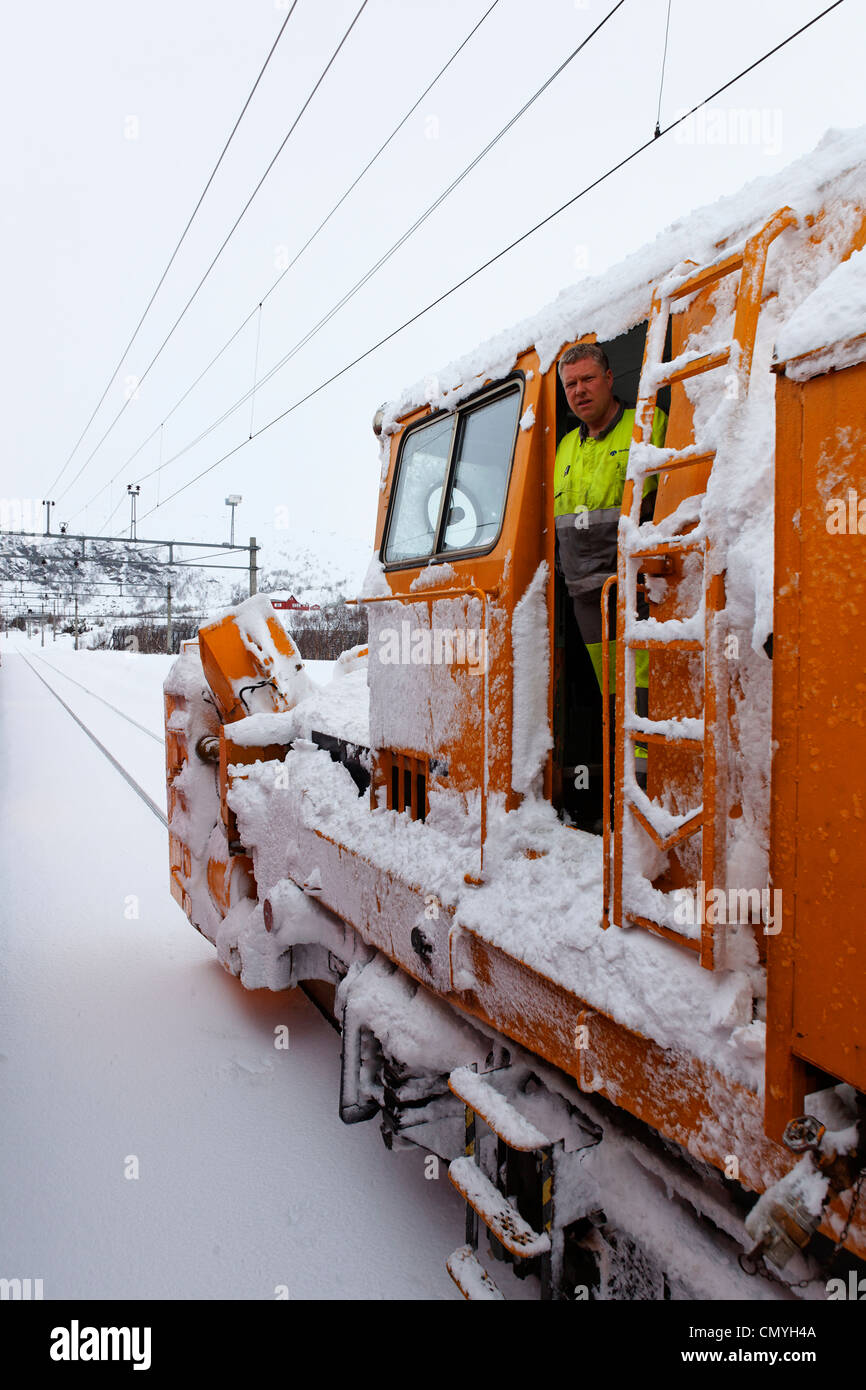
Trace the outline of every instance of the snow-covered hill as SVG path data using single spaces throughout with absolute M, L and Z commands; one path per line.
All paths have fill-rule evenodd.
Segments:
M 10 620 L 47 596 L 45 612 L 69 610 L 77 597 L 81 618 L 105 615 L 134 615 L 163 611 L 167 586 L 170 582 L 175 613 L 211 614 L 246 597 L 249 591 L 245 552 L 177 550 L 174 565 L 168 566 L 168 549 L 108 539 L 83 542 L 71 537 L 35 538 L 8 532 L 0 535 L 0 578 L 3 582 L 2 606 Z M 258 587 L 261 591 L 289 591 L 303 604 L 328 605 L 359 594 L 370 555 L 369 542 L 325 532 L 298 536 L 282 530 L 275 544 L 262 543 L 257 553 Z

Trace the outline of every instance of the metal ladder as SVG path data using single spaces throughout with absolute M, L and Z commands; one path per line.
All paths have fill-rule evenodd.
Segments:
M 691 532 L 652 539 L 657 527 L 645 524 L 638 535 L 644 479 L 652 475 L 704 464 L 708 481 L 716 451 L 698 438 L 682 449 L 652 450 L 650 442 L 658 391 L 727 365 L 734 411 L 741 410 L 747 399 L 769 246 L 782 231 L 798 222 L 792 210 L 785 206 L 740 247 L 707 266 L 667 277 L 655 290 L 650 315 L 622 511 L 629 524 L 619 526 L 616 673 L 617 704 L 612 915 L 608 882 L 602 924 L 637 925 L 697 952 L 703 968 L 714 969 L 714 923 L 707 923 L 706 898 L 713 887 L 724 887 L 725 823 L 719 824 L 716 809 L 725 775 L 726 688 L 722 688 L 717 620 L 725 605 L 725 574 L 711 540 L 698 526 Z M 698 937 L 678 930 L 669 922 L 659 922 L 629 907 L 624 883 L 627 855 L 623 825 L 626 811 L 662 852 L 701 832 L 701 871 L 695 899 Z M 636 710 L 635 651 L 703 653 L 703 704 L 698 718 L 663 721 L 638 718 Z M 666 364 L 662 359 L 672 306 L 739 271 L 733 339 L 702 353 L 686 352 Z M 702 756 L 702 804 L 674 819 L 641 792 L 626 747 L 638 742 L 692 751 Z M 699 553 L 703 565 L 702 603 L 690 619 L 679 615 L 662 622 L 637 618 L 638 575 L 645 561 Z M 610 828 L 606 826 L 604 845 L 605 870 L 610 863 Z

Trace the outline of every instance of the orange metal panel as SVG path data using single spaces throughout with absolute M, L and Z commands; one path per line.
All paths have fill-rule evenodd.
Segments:
M 487 595 L 486 618 L 490 628 L 488 647 L 487 775 L 489 791 L 503 794 L 510 810 L 521 800 L 511 787 L 511 744 L 513 713 L 511 614 L 544 559 L 552 569 L 554 543 L 549 482 L 552 476 L 555 447 L 555 367 L 543 376 L 535 349 L 520 354 L 515 367 L 526 374 L 520 413 L 532 409 L 536 420 L 531 430 L 518 429 L 502 532 L 493 550 L 486 555 L 448 558 L 455 575 L 446 586 L 457 594 L 470 591 Z M 454 740 L 447 746 L 414 750 L 449 762 L 449 785 L 460 791 L 478 787 L 484 749 L 482 722 L 455 721 Z M 431 412 L 426 408 L 408 414 L 391 441 L 387 484 L 380 497 L 376 536 L 377 551 L 381 548 L 388 504 L 403 427 L 424 420 Z M 455 665 L 449 668 L 455 687 L 455 709 L 464 699 L 468 708 L 478 708 L 484 682 Z M 394 595 L 414 602 L 425 597 L 410 590 L 419 568 L 389 569 L 386 579 Z M 548 757 L 545 785 L 550 786 L 551 765 Z
M 616 1104 L 622 1106 L 702 1160 L 724 1170 L 729 1157 L 736 1157 L 740 1180 L 747 1188 L 760 1191 L 793 1167 L 793 1156 L 764 1136 L 760 1101 L 754 1092 L 723 1077 L 698 1059 L 684 1057 L 679 1051 L 664 1049 L 648 1038 L 629 1031 L 603 1015 L 588 1009 L 579 1019 L 585 1030 L 579 1061 L 578 1080 L 583 1090 L 600 1093 Z
M 866 1091 L 866 927 L 861 910 L 866 877 L 866 793 L 863 776 L 866 745 L 866 500 L 861 521 L 859 498 L 866 499 L 866 364 L 794 385 L 780 378 L 778 435 L 777 607 L 774 649 L 780 663 L 775 671 L 774 732 L 778 742 L 773 785 L 773 882 L 783 892 L 783 940 L 771 942 L 769 962 L 775 1044 L 768 1058 L 768 1094 L 795 1107 L 796 1065 L 785 1058 L 785 1031 L 794 1056 Z
M 232 906 L 242 899 L 256 897 L 254 873 L 252 859 L 245 855 L 231 855 L 226 847 L 225 857 L 213 856 L 207 862 L 206 877 L 211 897 L 220 914 L 225 917 Z
M 807 1088 L 804 1065 L 791 1054 L 793 1001 L 800 711 L 798 683 L 800 638 L 799 584 L 802 570 L 801 531 L 795 520 L 801 516 L 802 488 L 802 386 L 779 375 L 776 386 L 775 549 L 773 696 L 773 729 L 777 739 L 772 764 L 770 881 L 773 888 L 782 890 L 782 931 L 767 941 L 767 1035 L 765 1105 L 765 1125 L 768 1133 L 779 1141 L 789 1119 L 803 1111 Z
M 237 764 L 250 765 L 258 761 L 284 761 L 288 750 L 288 744 L 275 744 L 263 746 L 244 746 L 234 743 L 224 727 L 220 729 L 219 764 L 220 811 L 222 820 L 229 832 L 229 840 L 235 840 L 237 833 L 236 820 L 227 803 L 226 796 L 230 783 L 227 770 L 229 766 Z

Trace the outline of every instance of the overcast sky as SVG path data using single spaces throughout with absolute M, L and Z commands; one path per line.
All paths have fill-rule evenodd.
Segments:
M 347 41 L 189 312 L 105 441 L 96 449 L 211 261 L 361 5 L 361 0 L 298 0 L 252 102 L 146 321 L 94 421 L 51 494 L 70 530 L 122 534 L 128 521 L 126 483 L 142 481 L 139 535 L 227 538 L 226 493 L 241 493 L 237 532 L 265 544 L 305 541 L 329 554 L 363 550 L 373 539 L 379 460 L 370 422 L 379 403 L 551 300 L 565 285 L 608 268 L 684 213 L 781 167 L 815 146 L 826 129 L 866 123 L 862 69 L 866 20 L 863 0 L 850 0 L 726 93 L 717 105 L 760 110 L 759 139 L 713 144 L 670 134 L 463 289 L 172 501 L 170 495 L 251 433 L 250 401 L 177 460 L 173 460 L 254 383 L 297 343 L 415 221 L 611 9 L 615 0 L 501 0 L 353 194 L 179 409 L 176 403 L 263 295 L 487 9 L 492 0 L 368 0 Z M 2 64 L 3 449 L 0 497 L 41 499 L 65 465 L 183 229 L 289 9 L 289 0 L 81 0 L 76 5 L 7 5 Z M 626 0 L 612 19 L 456 190 L 357 295 L 255 396 L 251 427 L 257 430 L 647 139 L 655 126 L 668 0 Z M 693 105 L 826 6 L 824 0 L 672 0 L 661 125 Z

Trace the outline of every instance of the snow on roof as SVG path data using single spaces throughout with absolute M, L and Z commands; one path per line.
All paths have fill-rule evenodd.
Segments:
M 559 296 L 538 313 L 491 338 L 435 375 L 417 382 L 384 408 L 383 437 L 394 430 L 398 419 L 422 405 L 450 409 L 488 380 L 499 379 L 512 370 L 520 353 L 534 344 L 538 352 L 542 372 L 547 370 L 564 344 L 593 331 L 601 342 L 612 340 L 648 317 L 653 285 L 686 258 L 701 264 L 717 259 L 719 242 L 742 240 L 761 226 L 777 209 L 788 204 L 801 219 L 832 204 L 840 212 L 845 204 L 866 202 L 866 126 L 848 131 L 829 130 L 814 150 L 778 172 L 754 179 L 735 194 L 723 197 L 674 222 L 638 251 L 600 276 L 582 280 L 560 292 Z M 639 204 L 631 214 L 639 222 Z
M 787 374 L 799 378 L 866 360 L 866 250 L 860 250 L 836 267 L 798 307 L 779 333 L 776 345 L 776 361 L 788 363 Z M 808 363 L 796 364 L 789 360 L 813 353 L 819 349 L 826 349 Z

